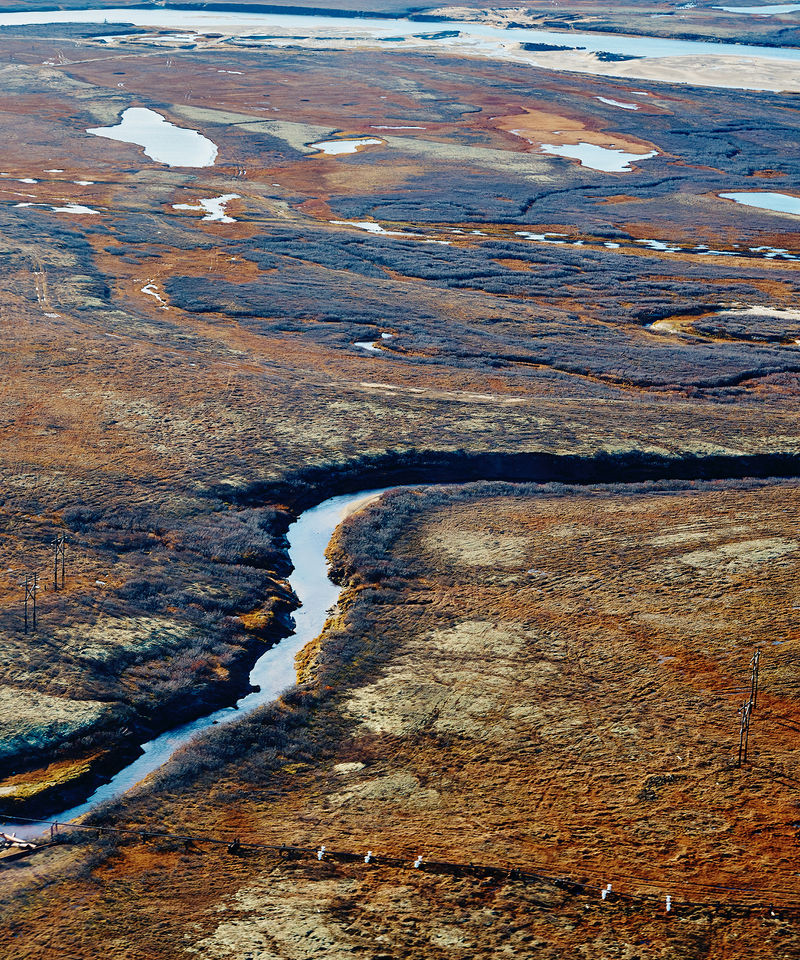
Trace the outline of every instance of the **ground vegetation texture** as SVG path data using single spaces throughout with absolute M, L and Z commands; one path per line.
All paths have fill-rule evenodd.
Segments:
M 797 552 L 800 366 L 798 215 L 744 205 L 724 194 L 794 192 L 800 172 L 797 94 L 689 84 L 666 68 L 649 80 L 640 65 L 583 59 L 584 73 L 415 46 L 405 51 L 298 41 L 276 48 L 222 33 L 191 38 L 164 29 L 77 24 L 0 28 L 0 326 L 0 815 L 46 817 L 67 809 L 131 760 L 149 737 L 244 696 L 256 657 L 291 631 L 296 606 L 285 532 L 302 510 L 335 494 L 393 484 L 492 480 L 498 484 L 397 493 L 341 528 L 330 554 L 344 593 L 321 638 L 299 657 L 299 685 L 280 700 L 184 751 L 129 798 L 93 815 L 97 824 L 223 838 L 223 845 L 86 833 L 0 867 L 0 956 L 33 958 L 312 957 L 797 957 Z M 205 168 L 159 163 L 137 146 L 87 132 L 116 124 L 127 108 L 147 109 L 212 141 L 219 153 Z M 480 15 L 493 23 L 654 33 L 662 6 L 630 2 L 609 12 L 576 0 L 557 16 L 497 7 Z M 702 3 L 683 12 L 685 35 L 784 45 L 780 18 L 742 20 Z M 747 766 L 733 766 L 754 648 L 765 670 Z M 254 842 L 357 852 L 354 862 L 257 850 Z M 36 630 L 24 621 L 25 579 L 39 574 Z M 416 858 L 502 871 L 451 874 L 412 866 Z M 54 576 L 54 539 L 66 538 L 64 582 Z M 614 169 L 594 167 L 567 153 L 587 146 Z M 404 864 L 363 863 L 368 849 Z M 333 152 L 329 141 L 368 141 Z

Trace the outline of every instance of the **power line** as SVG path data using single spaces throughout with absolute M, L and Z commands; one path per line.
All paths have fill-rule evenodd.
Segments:
M 561 872 L 553 874 L 553 864 L 528 863 L 523 866 L 493 865 L 431 860 L 417 856 L 418 865 L 410 858 L 371 854 L 367 861 L 363 851 L 330 850 L 325 847 L 309 847 L 230 838 L 123 827 L 113 827 L 59 822 L 46 819 L 9 816 L 5 820 L 21 823 L 50 825 L 52 839 L 63 829 L 131 836 L 146 840 L 166 840 L 224 846 L 229 853 L 240 854 L 250 849 L 275 851 L 283 859 L 307 858 L 340 862 L 367 862 L 376 866 L 387 866 L 408 869 L 423 869 L 428 872 L 516 880 L 527 882 L 547 882 L 583 893 L 593 891 L 593 882 L 601 886 L 609 876 L 592 869 L 573 867 L 571 873 L 580 873 L 582 879 L 576 880 Z M 675 877 L 662 880 L 613 871 L 615 880 L 657 889 L 659 894 L 648 895 L 617 892 L 617 897 L 632 900 L 661 899 L 664 890 L 686 888 L 705 895 L 730 893 L 757 898 L 769 897 L 769 901 L 725 901 L 726 906 L 754 909 L 760 907 L 766 908 L 781 904 L 785 907 L 800 909 L 800 898 L 797 891 L 777 888 L 745 888 Z M 709 905 L 695 902 L 696 906 Z

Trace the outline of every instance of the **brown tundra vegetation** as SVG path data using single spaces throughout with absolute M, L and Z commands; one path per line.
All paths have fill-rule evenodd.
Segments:
M 793 192 L 800 169 L 796 94 L 704 86 L 554 69 L 415 46 L 406 51 L 319 43 L 262 46 L 223 33 L 190 39 L 162 29 L 85 25 L 0 28 L 2 168 L 0 172 L 0 412 L 0 820 L 57 816 L 131 761 L 150 737 L 241 698 L 258 655 L 290 633 L 296 607 L 286 530 L 303 510 L 339 493 L 408 484 L 347 519 L 328 550 L 341 595 L 320 636 L 297 656 L 297 685 L 235 723 L 210 729 L 135 788 L 55 837 L 62 841 L 17 859 L 0 854 L 0 958 L 144 958 L 470 957 L 800 957 L 797 770 L 799 715 L 797 702 L 800 335 L 797 216 L 738 205 L 722 192 Z M 87 134 L 137 106 L 213 140 L 219 153 L 209 167 L 166 166 L 133 145 Z M 750 21 L 746 28 L 701 3 L 685 32 L 783 44 L 782 24 Z M 577 1 L 561 12 L 580 28 L 637 31 L 660 6 L 631 3 L 605 13 Z M 629 168 L 604 172 L 547 151 L 553 143 L 631 153 Z M 751 657 L 758 648 L 761 668 L 745 763 L 738 765 L 740 710 L 751 694 Z M 23 630 L 23 581 L 38 571 L 37 630 Z M 53 589 L 53 539 L 66 536 L 64 589 Z M 329 153 L 315 143 L 374 140 L 353 152 Z M 485 17 L 506 24 L 518 14 L 499 5 Z

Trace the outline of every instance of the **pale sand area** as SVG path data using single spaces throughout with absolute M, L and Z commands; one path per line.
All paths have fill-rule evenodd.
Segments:
M 688 56 L 639 59 L 615 62 L 600 62 L 594 54 L 580 51 L 528 52 L 518 48 L 509 58 L 526 62 L 549 69 L 623 78 L 739 89 L 798 92 L 800 88 L 800 67 L 795 63 L 749 57 L 721 56 Z

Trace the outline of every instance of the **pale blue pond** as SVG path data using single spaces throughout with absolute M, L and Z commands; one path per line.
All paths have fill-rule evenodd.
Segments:
M 144 147 L 144 154 L 157 162 L 176 167 L 206 167 L 214 164 L 218 152 L 215 144 L 195 130 L 178 127 L 153 110 L 145 108 L 129 108 L 124 111 L 118 124 L 108 127 L 89 128 L 86 132 L 97 136 Z
M 770 211 L 800 215 L 800 197 L 776 192 L 754 192 L 743 192 L 721 193 L 720 197 L 731 200 L 744 205 Z

